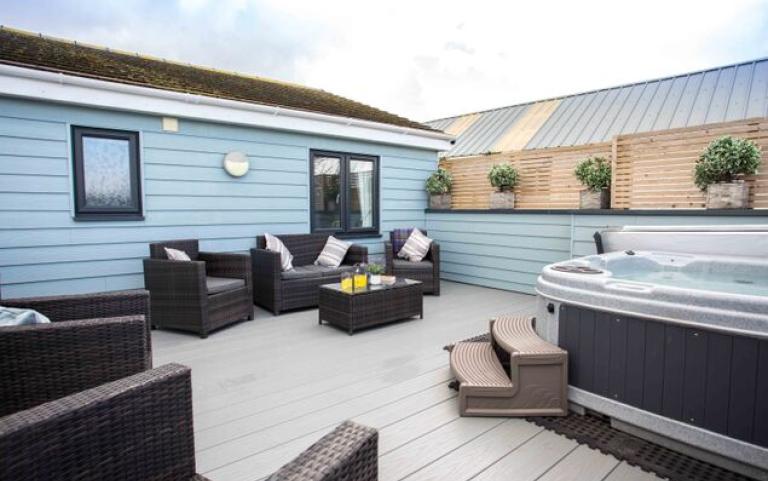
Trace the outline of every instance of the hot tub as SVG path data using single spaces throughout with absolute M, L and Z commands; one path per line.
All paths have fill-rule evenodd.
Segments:
M 762 479 L 768 479 L 768 296 L 768 257 L 724 256 L 647 250 L 610 252 L 545 266 L 536 284 L 539 301 L 536 328 L 541 336 L 569 351 L 569 399 L 577 405 L 606 414 L 623 425 L 695 447 L 694 454 L 714 453 L 730 459 L 706 458 L 710 461 L 728 465 L 733 460 L 744 464 L 737 469 Z

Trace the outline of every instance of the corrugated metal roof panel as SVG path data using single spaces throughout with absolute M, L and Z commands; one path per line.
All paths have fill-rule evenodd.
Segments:
M 527 104 L 510 108 L 498 109 L 480 113 L 480 117 L 458 136 L 454 147 L 444 155 L 452 157 L 489 152 L 498 139 L 512 127 L 531 104 Z M 428 123 L 434 128 L 438 128 L 446 119 Z M 454 117 L 452 121 L 459 117 Z
M 559 98 L 560 103 L 525 145 L 525 149 L 530 149 L 579 145 L 609 141 L 616 135 L 692 126 L 751 118 L 768 116 L 768 58 L 682 75 L 626 85 Z M 513 138 L 511 130 L 525 126 L 515 124 L 533 103 L 513 106 L 479 113 L 480 117 L 471 127 L 458 136 L 455 147 L 445 154 L 450 157 L 487 153 L 501 137 Z M 458 117 L 426 123 L 434 128 L 443 129 Z
M 456 119 L 457 118 L 453 117 L 451 118 L 447 118 L 434 121 L 431 121 L 430 124 L 431 127 L 439 130 L 444 130 L 450 126 Z

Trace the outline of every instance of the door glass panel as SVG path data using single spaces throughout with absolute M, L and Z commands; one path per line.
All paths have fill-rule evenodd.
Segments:
M 85 202 L 87 207 L 94 208 L 129 208 L 135 206 L 132 197 L 130 163 L 130 142 L 126 140 L 83 136 L 83 163 Z
M 351 159 L 349 169 L 349 190 L 350 194 L 349 207 L 349 216 L 350 228 L 356 229 L 369 228 L 373 227 L 374 215 L 374 163 L 369 160 Z
M 314 223 L 315 227 L 321 229 L 341 229 L 341 200 L 340 183 L 341 159 L 337 157 L 323 156 L 318 156 L 313 159 L 313 185 Z

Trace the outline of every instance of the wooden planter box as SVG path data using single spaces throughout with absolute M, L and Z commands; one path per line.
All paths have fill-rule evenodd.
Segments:
M 430 195 L 429 202 L 429 207 L 432 209 L 451 209 L 451 194 L 440 194 L 438 195 Z
M 580 209 L 605 209 L 609 208 L 610 200 L 610 191 L 606 189 L 597 192 L 588 189 L 580 191 Z
M 736 180 L 738 181 L 717 183 L 711 185 L 707 188 L 706 201 L 706 207 L 710 209 L 740 209 L 747 208 L 749 203 L 749 186 L 742 180 Z
M 501 192 L 492 192 L 490 195 L 490 209 L 513 209 L 515 202 L 515 195 L 513 191 L 503 191 Z

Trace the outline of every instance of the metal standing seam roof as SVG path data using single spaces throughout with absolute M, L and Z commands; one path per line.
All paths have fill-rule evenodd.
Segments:
M 513 130 L 522 128 L 523 122 L 519 122 L 532 107 L 543 102 L 560 101 L 557 106 L 525 144 L 524 150 L 590 144 L 610 141 L 615 135 L 652 131 L 768 116 L 768 57 L 751 61 L 685 74 L 512 106 L 430 121 L 425 124 L 439 130 L 450 129 L 452 124 L 470 115 L 479 117 L 467 129 L 459 133 L 453 148 L 443 154 L 447 157 L 458 157 L 493 152 L 496 144 Z

